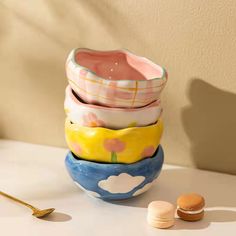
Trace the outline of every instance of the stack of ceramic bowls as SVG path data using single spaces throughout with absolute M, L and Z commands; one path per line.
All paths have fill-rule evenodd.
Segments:
M 162 148 L 159 144 L 163 130 L 163 124 L 160 118 L 162 111 L 160 96 L 167 80 L 167 74 L 164 69 L 145 58 L 137 56 L 125 50 L 108 51 L 104 52 L 87 49 L 75 49 L 69 55 L 66 64 L 66 72 L 69 83 L 66 92 L 64 107 L 67 116 L 65 124 L 66 140 L 70 150 L 66 158 L 66 166 L 74 182 L 89 194 L 106 200 L 123 199 L 138 195 L 148 189 L 160 173 L 164 158 Z

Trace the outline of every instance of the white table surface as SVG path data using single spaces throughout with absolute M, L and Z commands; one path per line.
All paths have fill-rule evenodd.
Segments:
M 225 235 L 236 235 L 236 176 L 173 166 L 165 165 L 161 174 L 158 180 L 150 191 L 133 199 L 124 201 L 111 203 L 89 197 L 76 186 L 71 180 L 64 166 L 64 160 L 67 150 L 59 148 L 29 144 L 15 141 L 0 140 L 0 189 L 18 197 L 40 208 L 47 208 L 52 207 L 56 208 L 56 213 L 44 220 L 37 219 L 31 216 L 31 211 L 26 208 L 0 196 L 0 236 L 7 236 L 19 235 L 24 236 L 44 236 L 48 235 L 65 236 L 82 236 L 86 235 L 90 236 L 95 235 L 109 236 L 124 235 L 156 235 L 206 235 L 210 236 Z M 198 192 L 205 196 L 207 205 L 205 218 L 201 221 L 192 223 L 182 221 L 177 219 L 174 227 L 164 230 L 153 228 L 146 223 L 147 206 L 150 201 L 157 200 L 166 200 L 174 203 L 179 194 L 193 191 Z

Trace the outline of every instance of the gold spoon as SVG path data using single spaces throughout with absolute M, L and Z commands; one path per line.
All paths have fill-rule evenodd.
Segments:
M 42 218 L 52 213 L 52 212 L 56 209 L 52 208 L 41 210 L 23 201 L 16 198 L 5 193 L 1 191 L 0 190 L 0 195 L 4 196 L 14 201 L 26 206 L 26 207 L 30 208 L 33 212 L 33 214 L 32 215 L 38 218 Z

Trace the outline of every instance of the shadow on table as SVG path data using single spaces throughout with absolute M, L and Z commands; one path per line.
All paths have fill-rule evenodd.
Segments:
M 221 222 L 232 222 L 236 221 L 236 211 L 226 210 L 207 210 L 206 209 L 204 218 L 202 220 L 194 222 L 190 222 L 184 221 L 180 219 L 176 219 L 175 225 L 171 228 L 169 229 L 172 230 L 198 230 L 206 228 L 212 223 Z
M 110 204 L 114 204 L 132 207 L 146 208 L 151 201 L 160 200 L 168 201 L 175 204 L 177 199 L 180 194 L 188 192 L 196 192 L 201 194 L 205 197 L 206 203 L 206 210 L 204 220 L 192 223 L 182 221 L 177 219 L 176 224 L 172 229 L 199 229 L 206 228 L 212 222 L 227 222 L 236 221 L 236 211 L 224 209 L 212 209 L 215 208 L 227 208 L 236 206 L 236 192 L 231 187 L 236 185 L 236 180 L 235 176 L 217 173 L 185 168 L 179 168 L 177 169 L 173 169 L 163 170 L 160 176 L 150 190 L 143 194 L 132 199 L 121 201 L 110 202 Z
M 73 218 L 69 215 L 64 213 L 58 212 L 54 212 L 48 216 L 44 218 L 41 218 L 41 220 L 53 222 L 66 222 L 71 220 Z

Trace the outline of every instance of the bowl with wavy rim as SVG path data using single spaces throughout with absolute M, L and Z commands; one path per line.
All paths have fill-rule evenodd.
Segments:
M 159 99 L 167 81 L 167 73 L 164 68 L 143 57 L 138 56 L 126 50 L 100 51 L 82 48 L 72 50 L 67 59 L 66 64 L 66 72 L 69 83 L 74 91 L 86 102 L 92 104 L 99 104 L 111 107 L 124 107 L 128 108 L 141 107 L 149 104 Z
M 147 158 L 138 162 L 130 164 L 114 164 L 93 162 L 84 160 L 77 157 L 71 152 L 68 153 L 65 160 L 65 164 L 68 171 L 75 184 L 91 196 L 103 199 L 104 200 L 120 200 L 124 199 L 131 198 L 147 191 L 152 185 L 159 175 L 161 171 L 164 159 L 164 155 L 163 150 L 160 145 L 157 150 L 152 157 Z
M 64 105 L 64 108 L 69 119 L 74 123 L 82 126 L 93 127 L 102 127 L 114 129 L 120 129 L 130 127 L 137 127 L 146 126 L 155 123 L 159 119 L 162 112 L 162 109 L 160 100 L 154 102 L 144 107 L 138 108 L 116 108 L 106 107 L 99 105 L 95 105 L 86 103 L 74 92 L 69 85 L 66 89 L 66 93 Z
M 133 127 L 116 130 L 100 127 L 87 127 L 72 123 L 67 117 L 65 124 L 65 133 L 66 141 L 71 151 L 77 156 L 83 159 L 88 160 L 101 162 L 114 163 L 133 163 L 145 158 L 153 155 L 159 145 L 163 130 L 163 123 L 161 119 L 154 124 L 148 126 L 142 127 Z

